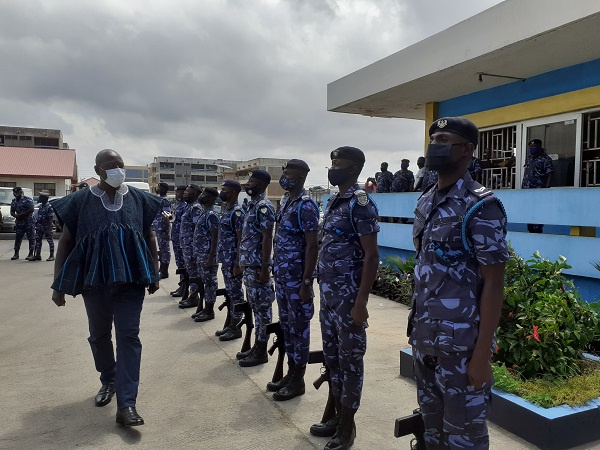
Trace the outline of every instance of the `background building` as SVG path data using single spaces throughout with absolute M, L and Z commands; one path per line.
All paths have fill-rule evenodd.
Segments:
M 144 182 L 149 183 L 150 175 L 149 176 L 150 170 L 148 166 L 132 165 L 125 165 L 124 168 L 126 171 L 126 181 L 137 182 Z
M 0 146 L 19 147 L 52 148 L 59 149 L 68 148 L 68 144 L 63 141 L 62 131 L 53 129 L 31 128 L 20 127 L 0 126 Z

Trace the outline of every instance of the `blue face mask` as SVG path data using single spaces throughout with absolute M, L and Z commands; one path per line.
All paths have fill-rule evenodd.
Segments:
M 529 149 L 529 153 L 532 155 L 534 155 L 538 154 L 541 150 L 541 148 L 535 147 L 530 147 Z
M 354 168 L 353 166 L 345 168 L 337 169 L 329 169 L 328 173 L 328 177 L 330 184 L 334 186 L 338 186 L 345 182 L 353 176 Z
M 409 166 L 409 164 L 401 164 L 401 169 L 403 170 L 407 170 Z
M 289 191 L 294 189 L 297 185 L 298 180 L 294 179 L 289 179 L 283 175 L 280 178 L 279 183 L 280 185 L 285 191 Z

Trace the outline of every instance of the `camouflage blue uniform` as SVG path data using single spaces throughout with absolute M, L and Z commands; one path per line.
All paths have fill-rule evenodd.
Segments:
M 481 162 L 478 158 L 474 157 L 473 157 L 469 163 L 467 170 L 471 176 L 474 180 L 477 180 L 481 178 L 482 171 Z
M 171 202 L 165 197 L 161 197 L 161 208 L 153 222 L 152 225 L 157 237 L 159 253 L 159 261 L 163 264 L 169 264 L 171 259 L 170 242 L 171 239 L 170 232 L 171 227 L 169 222 L 165 223 L 164 220 L 163 212 L 167 213 L 171 213 Z
M 273 282 L 271 278 L 265 283 L 260 282 L 261 265 L 272 265 L 271 257 L 268 261 L 262 261 L 262 230 L 273 229 L 275 218 L 274 208 L 265 195 L 261 194 L 256 200 L 251 200 L 248 204 L 248 208 L 243 225 L 239 259 L 240 265 L 244 267 L 243 272 L 243 278 L 247 297 L 255 316 L 255 330 L 256 340 L 260 342 L 267 342 L 266 326 L 272 322 L 272 304 L 275 297 L 274 293 Z
M 543 154 L 536 156 L 528 156 L 525 162 L 523 180 L 521 187 L 522 189 L 545 188 L 548 175 L 554 171 L 553 163 L 551 158 L 545 154 Z
M 50 254 L 54 255 L 54 247 L 52 223 L 54 218 L 54 210 L 48 201 L 45 205 L 40 205 L 35 223 L 35 233 L 36 239 L 35 250 L 36 254 L 41 254 L 42 240 L 45 238 L 48 242 Z
M 483 282 L 479 266 L 503 263 L 508 260 L 506 237 L 506 219 L 503 209 L 491 191 L 474 181 L 467 172 L 446 194 L 430 189 L 419 198 L 415 214 L 413 237 L 417 253 L 417 262 L 414 273 L 415 287 L 410 323 L 410 340 L 413 350 L 418 397 L 426 427 L 425 438 L 428 448 L 487 448 L 489 444 L 486 420 L 490 399 L 491 385 L 475 391 L 471 386 L 467 374 L 467 366 L 477 341 L 480 317 L 480 298 Z M 471 212 L 466 223 L 466 237 L 470 249 L 465 249 L 462 230 L 463 217 L 481 200 L 480 208 Z
M 233 274 L 233 270 L 238 258 L 237 232 L 241 232 L 243 226 L 245 214 L 242 208 L 236 201 L 231 208 L 227 208 L 226 203 L 222 205 L 223 210 L 220 218 L 218 242 L 217 252 L 218 262 L 220 263 L 226 291 L 229 297 L 230 302 L 229 309 L 231 315 L 232 323 L 236 324 L 243 318 L 241 313 L 234 313 L 234 305 L 239 304 L 244 302 L 244 294 L 242 288 L 242 275 L 236 277 Z
M 332 392 L 335 397 L 340 399 L 343 406 L 355 409 L 359 407 L 361 397 L 364 374 L 363 357 L 366 351 L 366 326 L 355 327 L 351 314 L 361 282 L 364 254 L 359 237 L 379 232 L 377 208 L 370 198 L 355 183 L 342 198 L 337 194 L 330 198 L 327 205 L 322 226 L 323 233 L 318 266 L 318 273 L 320 289 L 320 319 L 325 363 L 330 372 Z
M 174 209 L 174 220 L 172 224 L 171 237 L 173 245 L 173 250 L 175 258 L 177 269 L 185 269 L 185 261 L 183 256 L 183 252 L 180 243 L 180 232 L 182 216 L 188 207 L 188 203 L 184 201 L 176 201 Z M 183 280 L 183 274 L 180 274 L 180 280 Z
M 412 171 L 408 170 L 400 170 L 395 173 L 393 177 L 392 186 L 391 192 L 411 192 L 414 185 L 414 176 Z
M 205 295 L 204 299 L 207 305 L 216 303 L 217 277 L 218 264 L 215 253 L 214 264 L 209 266 L 208 262 L 212 239 L 211 232 L 218 231 L 219 225 L 219 217 L 213 206 L 206 208 L 202 208 L 202 211 L 198 218 L 194 232 L 193 239 L 193 246 L 199 275 L 204 285 L 205 291 Z
M 377 172 L 375 176 L 377 183 L 377 193 L 387 193 L 391 192 L 392 184 L 394 176 L 389 170 L 384 172 Z
M 315 202 L 309 198 L 304 189 L 295 197 L 291 199 L 288 193 L 284 195 L 276 220 L 278 224 L 274 242 L 274 273 L 280 323 L 283 329 L 286 352 L 289 361 L 293 361 L 297 367 L 304 367 L 308 362 L 308 358 L 310 339 L 310 321 L 314 315 L 313 294 L 310 303 L 305 303 L 300 300 L 299 291 L 302 284 L 305 265 L 305 258 L 306 244 L 305 232 L 319 231 L 319 209 Z
M 423 176 L 423 180 L 421 185 L 421 189 L 422 191 L 426 191 L 431 186 L 436 184 L 438 180 L 438 176 L 437 172 L 430 170 L 426 168 L 426 170 Z
M 35 231 L 33 214 L 30 214 L 27 218 L 15 221 L 15 241 L 14 248 L 15 252 L 19 252 L 23 237 L 26 233 L 29 243 L 29 253 L 33 254 L 35 247 Z M 28 210 L 33 204 L 33 200 L 30 198 L 23 195 L 18 201 L 15 197 L 11 203 L 11 210 L 14 206 L 16 214 L 20 214 Z
M 201 205 L 197 202 L 189 204 L 182 216 L 180 228 L 180 246 L 182 250 L 186 269 L 189 279 L 189 287 L 190 295 L 199 289 L 200 276 L 196 259 L 194 252 L 193 243 L 194 232 L 199 216 L 201 215 L 202 209 Z

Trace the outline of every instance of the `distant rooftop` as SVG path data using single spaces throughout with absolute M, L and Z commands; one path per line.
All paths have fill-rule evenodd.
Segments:
M 0 146 L 0 174 L 6 176 L 33 177 L 42 177 L 72 179 L 77 179 L 76 154 L 75 149 L 57 149 L 35 148 L 11 147 L 4 147 Z

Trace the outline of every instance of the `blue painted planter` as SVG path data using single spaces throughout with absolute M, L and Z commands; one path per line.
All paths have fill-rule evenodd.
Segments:
M 515 395 L 506 393 L 493 388 L 492 410 L 489 416 L 489 420 L 525 440 L 541 448 L 550 450 L 563 449 L 585 444 L 600 439 L 600 398 L 596 399 L 584 406 L 577 407 L 561 406 L 550 408 L 543 408 L 533 404 Z M 414 378 L 412 356 L 412 350 L 408 348 L 400 351 L 400 375 L 412 379 Z

